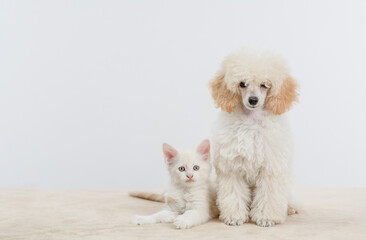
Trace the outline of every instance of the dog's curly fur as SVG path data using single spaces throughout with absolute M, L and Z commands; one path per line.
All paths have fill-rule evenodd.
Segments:
M 296 212 L 292 191 L 293 178 L 293 142 L 289 125 L 286 120 L 284 113 L 289 110 L 298 97 L 296 81 L 292 78 L 286 63 L 280 56 L 270 52 L 257 53 L 242 49 L 227 56 L 222 63 L 221 67 L 210 83 L 211 92 L 216 105 L 222 109 L 214 127 L 212 141 L 213 145 L 214 163 L 217 175 L 218 195 L 217 201 L 220 212 L 220 219 L 230 225 L 240 225 L 249 220 L 249 218 L 260 226 L 268 227 L 285 221 L 287 215 Z M 258 102 L 255 106 L 248 103 L 248 97 L 257 97 Z

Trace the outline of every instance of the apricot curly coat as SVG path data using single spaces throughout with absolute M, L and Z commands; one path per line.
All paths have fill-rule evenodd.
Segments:
M 220 219 L 229 225 L 241 225 L 250 219 L 260 226 L 268 227 L 285 221 L 287 214 L 296 213 L 296 208 L 292 188 L 294 176 L 293 171 L 293 143 L 291 131 L 284 113 L 289 110 L 298 97 L 297 88 L 298 84 L 291 75 L 286 63 L 280 56 L 269 52 L 258 53 L 245 50 L 239 50 L 226 57 L 217 73 L 210 83 L 211 92 L 217 107 L 222 108 L 214 127 L 212 141 L 214 163 L 217 175 L 218 197 L 217 201 L 220 212 Z M 243 92 L 239 83 L 244 82 L 264 95 L 263 104 L 254 110 L 246 108 Z M 264 90 L 259 87 L 266 83 L 269 88 Z

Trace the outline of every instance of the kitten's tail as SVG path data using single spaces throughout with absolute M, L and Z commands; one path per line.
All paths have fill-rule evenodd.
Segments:
M 160 202 L 164 202 L 164 194 L 162 193 L 158 194 L 160 193 L 145 192 L 141 191 L 133 191 L 129 192 L 129 195 L 133 197 L 149 200 L 154 201 Z

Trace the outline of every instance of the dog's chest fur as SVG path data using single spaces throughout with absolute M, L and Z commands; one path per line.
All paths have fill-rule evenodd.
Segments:
M 279 151 L 275 148 L 279 145 L 276 141 L 282 141 L 281 136 L 282 132 L 281 125 L 281 119 L 277 116 L 272 116 L 264 111 L 254 112 L 250 114 L 243 114 L 240 110 L 230 114 L 224 113 L 220 115 L 218 120 L 214 129 L 213 143 L 215 164 L 216 168 L 221 171 L 234 172 L 244 177 L 250 186 L 254 186 L 258 175 L 261 170 L 271 165 L 270 158 L 270 154 Z

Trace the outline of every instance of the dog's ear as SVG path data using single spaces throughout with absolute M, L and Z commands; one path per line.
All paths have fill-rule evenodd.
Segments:
M 216 74 L 216 75 L 211 81 L 209 85 L 210 85 L 212 96 L 215 102 L 216 106 L 229 113 L 233 112 L 241 100 L 239 95 L 238 94 L 233 92 L 228 89 L 225 82 L 224 81 L 224 73 L 220 72 Z
M 279 90 L 278 94 L 267 97 L 265 104 L 265 108 L 270 110 L 272 112 L 277 115 L 281 114 L 287 111 L 291 108 L 293 102 L 296 102 L 298 99 L 298 95 L 297 91 L 298 85 L 296 81 L 291 77 L 289 75 L 283 82 Z

